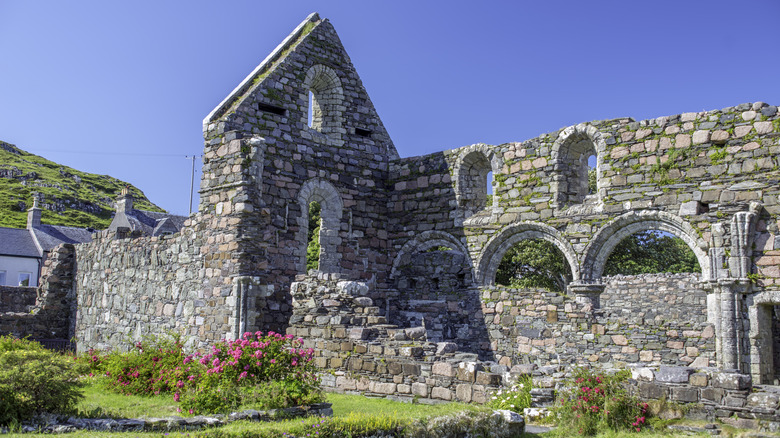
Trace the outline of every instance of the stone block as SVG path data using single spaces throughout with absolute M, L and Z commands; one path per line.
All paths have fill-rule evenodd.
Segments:
M 411 386 L 407 384 L 398 384 L 397 387 L 397 392 L 400 394 L 407 394 L 411 393 Z
M 520 436 L 524 435 L 525 429 L 525 422 L 523 417 L 518 413 L 508 410 L 496 410 L 493 415 L 502 417 L 508 428 L 511 436 Z
M 740 408 L 744 406 L 746 402 L 746 399 L 742 397 L 732 395 L 728 395 L 724 398 L 723 403 L 723 405 L 730 407 L 736 407 Z
M 396 375 L 402 374 L 403 370 L 402 364 L 401 364 L 397 362 L 391 362 L 387 363 L 388 372 L 391 374 Z
M 691 375 L 689 379 L 689 383 L 693 386 L 700 387 L 706 387 L 708 383 L 708 378 L 707 374 L 703 373 L 696 373 Z
M 425 383 L 416 382 L 411 384 L 411 390 L 413 395 L 426 398 L 428 397 L 428 387 Z
M 712 386 L 716 388 L 721 388 L 729 390 L 740 390 L 749 389 L 752 385 L 752 380 L 750 375 L 734 373 L 715 373 L 712 378 Z
M 377 393 L 382 394 L 388 395 L 396 393 L 397 384 L 393 383 L 370 382 L 369 387 L 369 391 Z
M 432 388 L 431 393 L 431 398 L 444 400 L 448 401 L 452 400 L 452 391 L 447 388 L 437 386 Z
M 455 372 L 451 364 L 444 362 L 435 362 L 432 367 L 432 374 L 437 375 L 448 377 L 455 377 Z
M 419 364 L 406 363 L 402 365 L 403 373 L 404 375 L 411 376 L 419 376 L 421 372 L 421 368 Z
M 689 377 L 694 371 L 693 369 L 686 367 L 677 367 L 661 366 L 655 375 L 657 381 L 663 383 L 688 383 Z
M 479 371 L 476 374 L 476 379 L 475 381 L 477 384 L 489 386 L 497 386 L 501 384 L 501 376 L 497 374 Z
M 747 406 L 751 407 L 755 407 L 774 410 L 780 408 L 780 394 L 774 393 L 763 392 L 761 393 L 756 393 L 750 394 L 747 398 Z
M 368 339 L 370 333 L 370 329 L 362 327 L 352 327 L 348 329 L 348 335 L 349 339 L 362 340 Z
M 686 402 L 698 402 L 699 394 L 698 389 L 694 388 L 686 387 L 672 387 L 671 390 L 671 400 L 675 401 Z
M 436 355 L 441 355 L 457 351 L 457 344 L 456 344 L 452 342 L 440 342 L 436 344 L 437 346 Z
M 654 378 L 654 374 L 651 368 L 641 367 L 643 368 L 634 368 L 631 370 L 632 374 L 632 378 L 639 381 L 652 382 Z
M 653 383 L 646 382 L 642 382 L 638 384 L 639 388 L 639 392 L 640 398 L 647 399 L 664 399 L 667 394 L 666 388 L 660 385 Z
M 456 387 L 456 396 L 457 400 L 466 403 L 472 402 L 472 384 L 457 384 Z
M 722 389 L 708 387 L 701 389 L 701 397 L 702 401 L 709 401 L 718 404 L 720 404 L 726 392 Z

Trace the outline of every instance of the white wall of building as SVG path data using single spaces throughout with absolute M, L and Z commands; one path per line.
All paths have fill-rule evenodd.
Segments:
M 2 285 L 9 286 L 19 286 L 20 275 L 25 274 L 30 274 L 29 287 L 38 287 L 39 259 L 23 257 L 0 256 L 0 278 L 5 273 L 5 279 Z

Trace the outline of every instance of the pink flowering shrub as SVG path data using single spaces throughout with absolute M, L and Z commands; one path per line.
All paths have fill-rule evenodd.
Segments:
M 315 403 L 323 400 L 312 361 L 313 349 L 303 349 L 303 340 L 271 332 L 264 334 L 259 331 L 255 333 L 246 332 L 240 340 L 218 342 L 207 353 L 189 356 L 184 359 L 199 363 L 206 370 L 190 382 L 185 391 L 178 392 L 183 408 L 188 412 L 223 412 L 244 405 L 250 405 L 261 409 L 276 408 Z
M 76 359 L 84 374 L 101 375 L 109 389 L 120 394 L 149 395 L 169 394 L 180 404 L 183 412 L 191 414 L 225 412 L 242 405 L 259 409 L 279 408 L 316 403 L 324 400 L 312 361 L 313 349 L 303 349 L 303 340 L 271 332 L 265 334 L 259 332 L 245 333 L 241 339 L 219 342 L 203 353 L 186 354 L 180 336 L 149 338 L 135 344 L 130 352 L 112 352 L 105 354 L 90 350 Z
M 630 377 L 630 371 L 622 370 L 614 374 L 597 373 L 591 370 L 579 369 L 574 372 L 572 380 L 566 385 L 567 389 L 561 392 L 556 399 L 556 411 L 559 427 L 567 429 L 571 434 L 593 435 L 602 429 L 640 431 L 646 426 L 648 407 L 647 403 L 642 403 L 628 392 L 625 383 Z
M 196 364 L 185 363 L 186 355 L 179 335 L 172 335 L 168 337 L 147 338 L 135 344 L 131 351 L 123 353 L 113 352 L 101 357 L 97 352 L 88 353 L 81 359 L 97 363 L 98 368 L 106 377 L 105 383 L 111 391 L 126 395 L 156 395 L 174 392 L 182 387 L 180 383 L 189 376 L 197 376 L 201 371 L 200 367 Z

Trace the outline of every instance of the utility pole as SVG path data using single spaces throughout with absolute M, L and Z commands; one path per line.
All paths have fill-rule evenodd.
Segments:
M 185 156 L 186 159 L 191 159 L 192 164 L 191 175 L 190 193 L 189 208 L 189 213 L 191 216 L 192 210 L 193 193 L 194 187 L 194 181 L 195 165 L 195 161 L 196 155 L 192 155 L 194 156 Z

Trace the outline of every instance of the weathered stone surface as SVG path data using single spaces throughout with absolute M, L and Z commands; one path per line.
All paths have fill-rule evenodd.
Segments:
M 689 377 L 694 371 L 693 369 L 685 367 L 675 367 L 661 366 L 655 375 L 657 381 L 665 383 L 688 383 Z
M 712 386 L 716 388 L 721 388 L 729 390 L 741 390 L 750 388 L 752 381 L 749 375 L 733 373 L 715 373 L 712 378 Z

